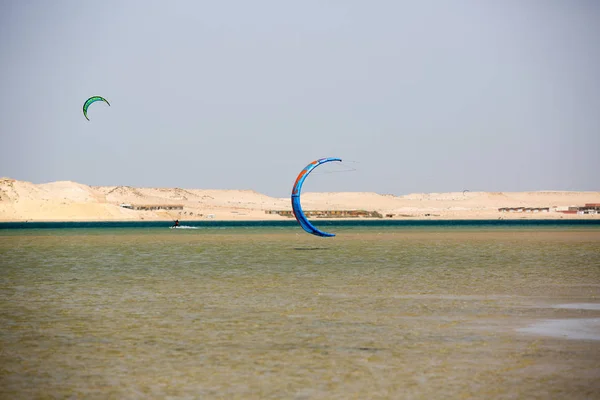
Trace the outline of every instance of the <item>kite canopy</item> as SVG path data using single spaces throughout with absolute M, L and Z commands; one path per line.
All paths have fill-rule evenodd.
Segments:
M 341 162 L 342 160 L 338 158 L 322 158 L 311 163 L 302 170 L 295 181 L 292 191 L 291 199 L 293 212 L 296 219 L 302 228 L 307 232 L 314 235 L 324 237 L 333 237 L 335 234 L 324 232 L 312 225 L 308 220 L 304 214 L 300 202 L 301 189 L 304 181 L 313 169 L 320 165 L 328 162 L 337 161 Z
M 83 113 L 86 119 L 89 121 L 89 119 L 87 113 L 89 106 L 93 103 L 98 101 L 102 101 L 109 105 L 110 107 L 110 103 L 107 100 L 102 97 L 98 96 L 93 96 L 86 100 L 83 106 Z

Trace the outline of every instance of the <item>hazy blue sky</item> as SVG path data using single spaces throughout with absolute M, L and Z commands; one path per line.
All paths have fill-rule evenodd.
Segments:
M 398 194 L 447 191 L 600 190 L 600 1 L 561 0 L 317 1 L 183 1 L 113 0 L 92 1 L 0 0 L 0 175 L 39 183 L 67 179 L 91 185 L 251 189 L 277 197 L 288 196 L 298 171 L 315 158 L 334 156 L 359 162 L 357 172 L 321 175 L 306 181 L 305 191 L 369 191 Z M 96 103 L 89 109 L 90 123 L 80 112 L 84 100 L 93 95 L 105 96 L 112 106 Z

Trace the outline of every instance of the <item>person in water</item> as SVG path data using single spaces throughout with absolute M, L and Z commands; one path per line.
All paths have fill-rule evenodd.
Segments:
M 175 219 L 173 227 L 178 227 L 179 226 L 179 222 L 180 221 L 176 220 Z

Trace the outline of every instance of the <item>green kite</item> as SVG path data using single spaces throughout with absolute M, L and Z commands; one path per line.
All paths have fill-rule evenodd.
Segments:
M 98 101 L 102 101 L 109 105 L 110 107 L 110 103 L 107 100 L 102 97 L 98 96 L 93 96 L 86 100 L 83 106 L 83 113 L 86 119 L 89 121 L 89 119 L 87 113 L 89 106 L 93 103 Z

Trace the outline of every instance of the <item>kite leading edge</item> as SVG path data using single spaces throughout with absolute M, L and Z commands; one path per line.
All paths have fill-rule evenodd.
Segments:
M 333 237 L 335 234 L 325 232 L 320 230 L 310 223 L 310 222 L 306 217 L 301 206 L 300 199 L 301 189 L 304 181 L 313 169 L 324 163 L 335 161 L 341 162 L 342 160 L 338 158 L 322 158 L 311 163 L 302 170 L 295 181 L 292 191 L 291 198 L 293 213 L 300 226 L 307 232 L 314 235 L 324 237 Z

